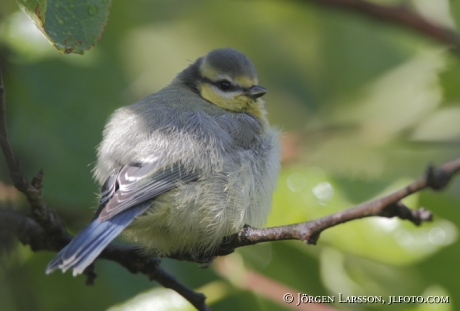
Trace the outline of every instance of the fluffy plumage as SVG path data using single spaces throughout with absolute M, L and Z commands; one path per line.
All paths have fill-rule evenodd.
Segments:
M 235 233 L 245 225 L 262 226 L 271 207 L 271 198 L 279 168 L 279 151 L 278 132 L 269 126 L 261 96 L 267 91 L 257 85 L 257 75 L 254 67 L 244 54 L 232 49 L 218 49 L 199 59 L 176 77 L 169 86 L 129 106 L 117 109 L 104 129 L 104 138 L 98 149 L 98 159 L 94 172 L 95 179 L 103 186 L 101 202 L 95 219 L 64 248 L 48 266 L 47 274 L 58 268 L 64 270 L 74 267 L 74 274 L 81 273 L 120 232 L 128 240 L 140 246 L 147 254 L 161 256 L 176 252 L 184 252 L 204 257 L 220 245 L 224 237 Z

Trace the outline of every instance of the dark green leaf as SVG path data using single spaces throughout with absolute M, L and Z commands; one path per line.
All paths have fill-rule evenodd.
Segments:
M 17 0 L 18 3 L 22 10 L 30 17 L 51 43 L 61 53 L 73 53 L 82 54 L 96 44 L 102 33 L 108 17 L 111 0 L 87 0 L 83 1 L 67 0 Z

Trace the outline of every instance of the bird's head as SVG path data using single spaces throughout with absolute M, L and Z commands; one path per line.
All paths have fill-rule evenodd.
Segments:
M 235 112 L 244 112 L 249 113 L 260 119 L 264 124 L 266 121 L 266 113 L 263 100 L 260 98 L 268 91 L 263 87 L 258 85 L 258 79 L 256 69 L 250 60 L 242 53 L 234 49 L 228 48 L 214 50 L 199 59 L 193 64 L 179 74 L 178 79 L 209 102 L 224 109 Z

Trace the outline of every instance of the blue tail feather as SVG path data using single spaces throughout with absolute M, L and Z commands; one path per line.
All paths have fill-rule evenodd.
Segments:
M 125 228 L 131 223 L 134 218 L 144 212 L 150 204 L 144 203 L 131 208 L 121 213 L 116 215 L 109 219 L 101 222 L 96 218 L 92 222 L 76 235 L 68 245 L 60 251 L 54 259 L 47 265 L 46 273 L 48 274 L 59 268 L 64 272 L 72 267 L 74 276 L 82 273 L 86 267 L 90 265 L 112 240 L 116 238 L 121 232 Z

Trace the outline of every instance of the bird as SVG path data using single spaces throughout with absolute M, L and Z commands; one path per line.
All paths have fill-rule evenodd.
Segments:
M 94 179 L 101 185 L 100 202 L 93 220 L 70 241 L 50 262 L 45 270 L 48 274 L 60 268 L 63 273 L 72 268 L 74 276 L 82 273 L 117 236 L 134 245 L 146 256 L 164 257 L 173 254 L 190 254 L 195 258 L 209 258 L 220 246 L 226 237 L 238 232 L 246 225 L 259 227 L 264 224 L 271 208 L 272 196 L 280 167 L 280 130 L 269 125 L 265 104 L 261 97 L 267 93 L 267 89 L 259 85 L 257 72 L 253 64 L 245 54 L 233 48 L 218 48 L 199 58 L 183 70 L 164 88 L 132 104 L 115 110 L 104 128 L 102 141 L 97 148 L 97 160 L 93 171 Z

